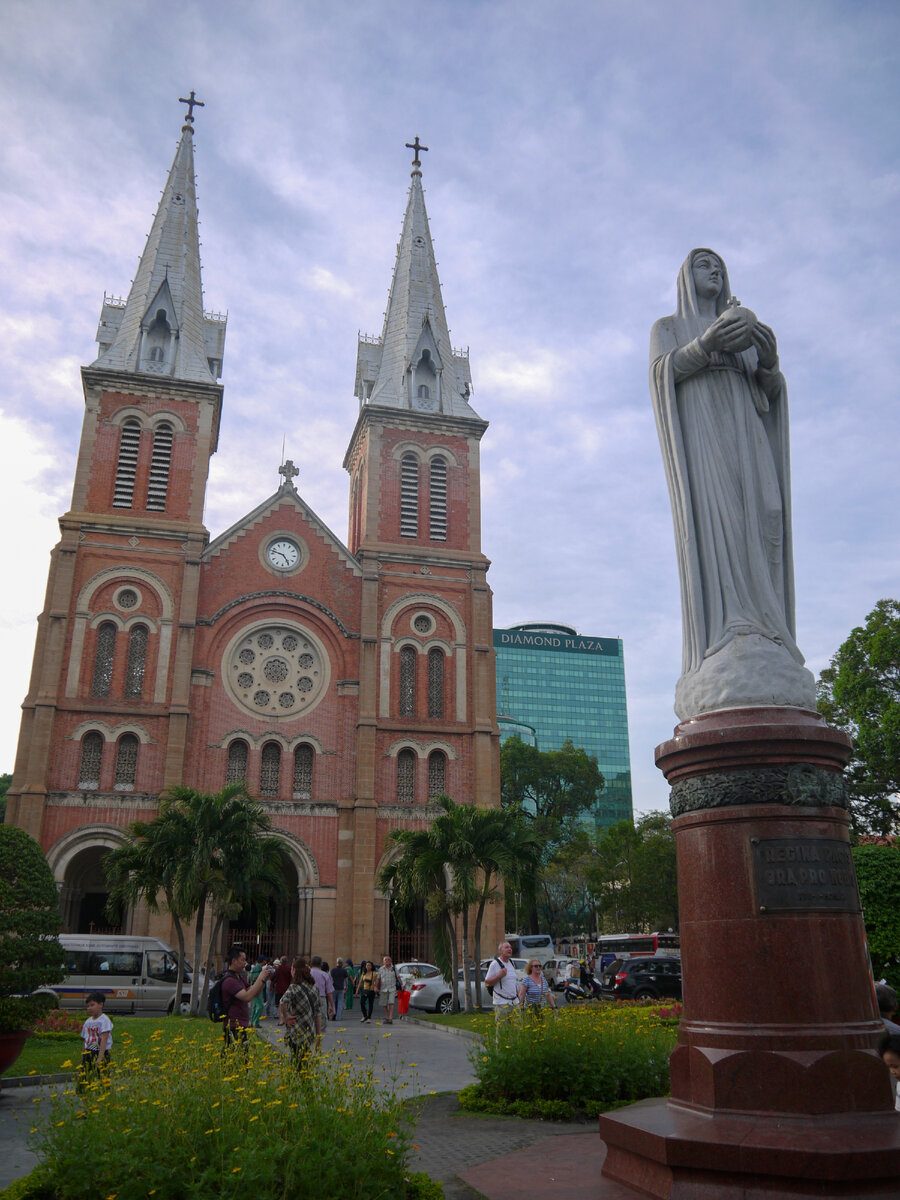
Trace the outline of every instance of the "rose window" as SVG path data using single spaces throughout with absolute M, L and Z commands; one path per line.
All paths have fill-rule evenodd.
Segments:
M 135 607 L 138 601 L 138 597 L 136 591 L 132 589 L 127 588 L 120 591 L 116 599 L 118 606 L 123 609 L 129 609 Z
M 241 708 L 262 719 L 283 718 L 298 718 L 316 706 L 325 694 L 330 677 L 330 666 L 325 648 L 316 636 L 299 627 L 280 624 L 266 624 L 244 630 L 233 639 L 225 653 L 222 672 L 231 697 Z

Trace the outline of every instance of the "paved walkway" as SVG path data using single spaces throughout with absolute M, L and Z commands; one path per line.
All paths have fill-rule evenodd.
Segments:
M 341 1022 L 329 1022 L 324 1039 L 325 1049 L 339 1042 L 374 1066 L 378 1078 L 397 1081 L 402 1095 L 426 1097 L 415 1131 L 416 1152 L 411 1165 L 443 1183 L 447 1200 L 510 1200 L 543 1200 L 561 1185 L 568 1200 L 635 1200 L 634 1194 L 599 1178 L 605 1147 L 594 1126 L 471 1115 L 459 1110 L 456 1093 L 475 1080 L 468 1056 L 475 1039 L 471 1034 L 421 1021 L 396 1019 L 390 1027 L 377 1020 L 363 1026 L 355 1009 Z M 7 1079 L 0 1100 L 0 1188 L 29 1172 L 37 1161 L 27 1148 L 28 1130 L 48 1111 L 50 1087 L 13 1087 Z M 284 1031 L 272 1022 L 264 1022 L 260 1033 L 273 1044 L 279 1045 Z

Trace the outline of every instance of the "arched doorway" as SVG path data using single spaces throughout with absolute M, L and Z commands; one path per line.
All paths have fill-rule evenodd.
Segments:
M 307 872 L 297 865 L 287 850 L 281 850 L 280 859 L 283 893 L 260 904 L 245 907 L 224 931 L 223 953 L 230 945 L 236 944 L 243 947 L 251 961 L 260 954 L 271 956 L 311 955 L 313 903 L 314 889 L 310 884 Z
M 79 934 L 106 933 L 124 933 L 123 920 L 111 920 L 105 911 L 109 894 L 103 863 L 110 850 L 109 846 L 95 844 L 84 847 L 72 856 L 66 864 L 59 897 L 63 931 Z
M 411 905 L 403 909 L 392 897 L 389 907 L 389 922 L 388 951 L 394 963 L 414 961 L 432 962 L 432 942 L 431 923 L 426 911 L 424 899 L 419 898 Z

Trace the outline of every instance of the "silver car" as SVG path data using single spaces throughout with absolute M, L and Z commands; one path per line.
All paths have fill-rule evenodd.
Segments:
M 434 976 L 409 980 L 408 986 L 411 992 L 410 1009 L 416 1008 L 448 1015 L 452 1010 L 452 995 L 451 986 L 439 973 Z M 458 981 L 457 988 L 460 1007 L 465 1008 L 465 994 L 462 969 L 458 973 Z M 491 1005 L 491 1000 L 482 981 L 482 1005 Z M 476 1002 L 476 992 L 473 978 L 470 983 L 473 1006 Z

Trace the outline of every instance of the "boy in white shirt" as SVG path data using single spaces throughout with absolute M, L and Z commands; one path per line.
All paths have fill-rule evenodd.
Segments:
M 105 996 L 100 992 L 92 992 L 87 996 L 86 1007 L 89 1015 L 82 1027 L 83 1052 L 81 1064 L 81 1072 L 83 1080 L 109 1062 L 112 1043 L 113 1022 L 104 1012 Z

